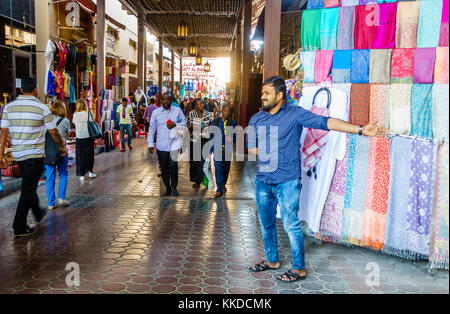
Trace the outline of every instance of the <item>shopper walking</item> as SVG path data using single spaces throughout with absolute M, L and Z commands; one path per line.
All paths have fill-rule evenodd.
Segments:
M 68 179 L 68 155 L 67 155 L 55 162 L 45 162 L 46 184 L 48 203 L 48 209 L 52 210 L 58 207 L 66 207 L 70 205 L 69 201 L 66 198 L 66 190 Z M 61 101 L 56 101 L 53 105 L 52 110 L 51 110 L 59 132 L 62 136 L 64 147 L 66 146 L 67 137 L 71 135 L 70 123 L 66 116 L 66 105 Z M 58 199 L 56 202 L 55 190 L 56 168 L 60 176 L 58 195 Z M 46 157 L 53 153 L 46 151 Z
M 0 142 L 0 167 L 4 169 L 7 165 L 7 161 L 4 155 L 5 147 L 8 135 L 11 137 L 12 149 L 13 155 L 18 164 L 22 177 L 21 192 L 13 224 L 14 234 L 17 237 L 30 235 L 35 232 L 34 228 L 27 225 L 27 217 L 30 209 L 31 209 L 37 225 L 41 224 L 46 218 L 47 211 L 40 208 L 38 196 L 36 192 L 40 178 L 44 170 L 45 130 L 47 129 L 53 139 L 58 145 L 61 157 L 65 157 L 67 154 L 62 138 L 56 126 L 55 120 L 48 107 L 40 102 L 36 97 L 38 94 L 38 90 L 36 82 L 33 78 L 23 78 L 21 84 L 21 89 L 22 95 L 18 96 L 16 100 L 10 103 L 5 106 L 0 124 L 1 131 Z
M 76 101 L 76 112 L 74 113 L 72 121 L 75 126 L 76 130 L 76 174 L 79 178 L 80 182 L 84 182 L 86 174 L 87 174 L 89 178 L 95 178 L 98 176 L 93 172 L 94 162 L 95 161 L 94 154 L 94 138 L 90 138 L 88 129 L 88 110 L 86 101 L 82 99 Z
M 260 146 L 267 154 L 268 142 L 272 150 L 272 145 L 277 144 L 278 150 L 274 152 L 268 152 L 270 158 L 258 158 L 258 168 L 255 182 L 256 188 L 256 201 L 258 214 L 261 227 L 267 260 L 254 265 L 249 268 L 251 272 L 257 272 L 280 268 L 277 243 L 276 220 L 277 204 L 280 208 L 283 226 L 289 237 L 292 251 L 293 265 L 291 269 L 276 279 L 287 282 L 293 282 L 306 278 L 303 235 L 298 216 L 299 206 L 299 195 L 302 188 L 300 174 L 300 155 L 299 144 L 303 127 L 328 131 L 331 130 L 368 136 L 384 136 L 387 130 L 372 123 L 365 126 L 351 124 L 341 120 L 317 115 L 300 107 L 286 105 L 286 86 L 284 80 L 280 77 L 273 77 L 264 81 L 262 89 L 262 110 L 254 115 L 250 120 L 248 132 L 248 147 L 249 153 L 258 155 Z M 271 133 L 273 129 L 277 129 L 277 133 Z
M 237 125 L 236 121 L 231 119 L 231 107 L 225 104 L 222 108 L 222 115 L 214 120 L 211 125 L 219 128 L 221 132 L 221 137 L 214 138 L 214 132 L 210 131 L 210 140 L 209 142 L 211 146 L 210 152 L 214 154 L 214 162 L 215 172 L 217 191 L 213 198 L 221 198 L 227 191 L 226 185 L 228 180 L 233 150 L 233 145 L 236 141 L 236 135 L 233 131 Z M 218 151 L 213 151 L 218 147 Z
M 129 149 L 131 150 L 133 149 L 131 145 L 132 141 L 132 125 L 133 109 L 128 103 L 126 98 L 122 98 L 122 104 L 118 106 L 117 111 L 116 112 L 120 119 L 119 124 L 121 136 L 121 143 L 122 147 L 121 152 L 126 152 L 125 139 L 125 132 L 128 137 L 127 144 Z
M 204 145 L 207 143 L 209 136 L 209 127 L 213 119 L 211 113 L 205 109 L 204 102 L 200 99 L 196 99 L 194 102 L 194 109 L 188 114 L 187 124 L 190 134 L 190 181 L 194 182 L 193 187 L 198 189 L 203 181 L 203 168 L 205 161 L 202 153 Z
M 151 98 L 150 97 L 148 106 L 147 106 L 144 114 L 144 118 L 146 122 L 146 131 L 148 132 L 150 122 L 152 114 L 154 111 L 154 110 L 158 108 L 156 105 L 156 100 L 153 98 Z
M 176 127 L 182 127 L 186 126 L 186 120 L 184 115 L 180 108 L 171 105 L 173 101 L 173 95 L 166 93 L 162 95 L 161 101 L 162 106 L 153 111 L 151 118 L 148 139 L 148 145 L 150 153 L 153 154 L 155 150 L 154 147 L 155 146 L 154 142 L 155 132 L 157 133 L 156 146 L 158 158 L 160 165 L 162 174 L 162 178 L 166 188 L 165 196 L 173 195 L 178 196 L 177 186 L 178 184 L 178 151 L 182 146 L 180 141 L 176 138 L 171 138 L 170 134 L 172 129 Z

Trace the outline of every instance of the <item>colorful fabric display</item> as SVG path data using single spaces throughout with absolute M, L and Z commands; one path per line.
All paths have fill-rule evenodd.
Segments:
M 337 50 L 337 37 L 339 14 L 339 8 L 331 8 L 329 9 L 325 9 L 321 10 L 320 38 L 321 46 L 321 50 Z
M 443 4 L 442 15 L 440 32 L 439 45 L 440 46 L 448 47 L 449 45 L 449 0 L 443 0 Z
M 308 0 L 307 4 L 307 8 L 308 10 L 312 9 L 316 9 L 323 8 L 324 6 L 324 0 Z
M 324 6 L 325 8 L 329 8 L 340 7 L 341 5 L 341 0 L 324 0 Z
M 383 3 L 378 5 L 379 15 L 379 20 L 376 29 L 376 35 L 373 40 L 372 49 L 384 49 L 395 48 L 395 34 L 396 28 L 397 6 L 397 2 L 393 3 Z
M 387 117 L 388 113 L 387 110 L 389 85 L 383 84 L 370 84 L 370 109 L 369 122 L 377 122 L 377 125 L 384 126 L 389 129 L 389 120 Z
M 321 9 L 314 9 L 312 10 L 307 10 L 303 11 L 302 15 L 301 28 L 301 39 L 303 50 L 310 51 L 320 50 L 320 35 L 321 13 Z
M 409 135 L 411 130 L 411 94 L 412 84 L 391 84 L 389 94 L 389 103 L 390 131 L 398 134 Z
M 365 205 L 366 188 L 367 182 L 369 160 L 370 142 L 369 138 L 352 134 L 350 135 L 349 156 L 347 170 L 346 190 L 344 206 L 344 213 L 342 229 L 342 239 L 344 243 L 349 243 L 355 245 L 360 245 L 362 237 L 363 216 Z
M 362 5 L 374 4 L 377 3 L 377 0 L 359 0 L 359 4 Z
M 354 49 L 354 35 L 353 37 L 355 26 L 355 7 L 343 7 L 339 8 L 338 30 L 337 35 L 337 49 Z
M 372 83 L 389 84 L 390 82 L 391 57 L 392 49 L 371 49 L 370 53 L 369 82 Z
M 419 8 L 420 1 L 415 1 L 413 2 L 399 2 L 397 8 L 396 36 L 396 48 L 415 48 L 417 45 L 417 32 L 418 28 Z
M 354 41 L 354 45 L 355 49 L 372 49 L 374 39 L 376 38 L 376 22 L 374 19 L 377 15 L 377 5 L 372 4 L 367 6 L 363 5 L 355 6 L 355 20 Z M 370 21 L 370 23 L 367 22 Z
M 302 51 L 300 54 L 301 63 L 303 68 L 304 74 L 304 82 L 307 83 L 314 83 L 315 81 L 315 74 L 314 70 L 315 62 L 315 58 L 316 54 L 315 51 Z
M 432 227 L 430 250 L 429 265 L 430 269 L 449 269 L 449 143 L 444 144 L 439 146 L 437 155 L 435 189 L 435 199 L 433 208 Z
M 433 137 L 436 139 L 449 141 L 449 106 L 450 108 L 449 99 L 449 84 L 433 84 L 432 99 L 433 125 Z
M 357 49 L 352 51 L 352 56 L 351 79 L 351 83 L 369 83 L 369 66 L 370 50 L 363 50 Z
M 356 124 L 365 125 L 369 123 L 370 108 L 370 84 L 352 84 L 351 89 L 350 114 L 350 123 Z
M 414 74 L 414 83 L 430 84 L 433 83 L 434 69 L 435 64 L 436 60 L 436 48 L 417 48 L 415 53 Z
M 358 5 L 359 5 L 359 0 L 341 0 L 341 7 L 352 7 Z
M 420 6 L 419 17 L 418 30 L 417 47 L 423 48 L 428 47 L 436 47 L 439 45 L 439 41 L 441 25 L 441 19 L 436 17 L 442 17 L 443 1 L 441 0 L 420 0 Z
M 436 59 L 434 75 L 434 83 L 441 84 L 449 84 L 449 47 L 437 47 L 436 50 Z
M 428 138 L 433 138 L 432 127 L 432 84 L 413 84 L 411 94 L 411 135 L 416 136 Z
M 393 49 L 392 52 L 391 78 L 391 83 L 413 83 L 415 58 L 416 48 L 401 48 L 399 49 Z
M 334 50 L 333 61 L 331 74 L 333 83 L 351 83 L 351 78 L 350 76 L 351 72 L 352 50 Z
M 389 152 L 390 140 L 382 137 L 372 137 L 370 140 L 370 146 L 367 181 L 367 187 L 365 199 L 365 207 L 363 219 L 362 236 L 362 244 L 371 247 L 376 250 L 380 251 L 382 249 L 384 240 L 386 219 L 389 184 L 389 172 L 390 168 L 389 161 Z
M 315 74 L 315 82 L 317 83 L 321 83 L 327 81 L 328 78 L 331 71 L 333 59 L 333 50 L 318 50 L 316 51 L 315 62 L 314 70 Z

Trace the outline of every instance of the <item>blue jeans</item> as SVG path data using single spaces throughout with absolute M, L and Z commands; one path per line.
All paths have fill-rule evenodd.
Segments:
M 267 260 L 271 263 L 279 262 L 277 238 L 276 223 L 277 203 L 280 207 L 282 220 L 285 231 L 288 235 L 291 244 L 293 263 L 293 268 L 297 270 L 302 270 L 305 268 L 304 253 L 304 242 L 302 229 L 300 225 L 300 219 L 298 218 L 299 204 L 299 197 L 302 186 L 300 179 L 277 184 L 265 184 L 256 179 L 255 183 L 256 187 L 256 200 L 259 220 L 260 222 Z
M 46 177 L 46 185 L 48 201 L 49 206 L 55 206 L 56 201 L 55 196 L 55 186 L 56 168 L 57 168 L 60 178 L 58 196 L 59 199 L 66 199 L 66 192 L 68 177 L 68 156 L 66 155 L 63 159 L 61 164 L 53 166 L 49 165 L 45 165 Z
M 124 140 L 125 130 L 128 137 L 128 146 L 131 146 L 132 136 L 132 131 L 131 124 L 120 124 L 119 127 L 120 127 L 121 139 L 122 149 L 126 149 L 125 146 L 125 138 Z
M 216 178 L 217 192 L 219 193 L 223 193 L 223 189 L 227 183 L 227 182 L 229 175 L 230 168 L 231 162 L 229 161 L 225 161 L 222 159 L 223 161 L 214 161 L 215 173 Z

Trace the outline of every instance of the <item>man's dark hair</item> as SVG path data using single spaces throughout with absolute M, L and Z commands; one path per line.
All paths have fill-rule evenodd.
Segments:
M 155 104 L 156 102 L 155 98 L 150 98 L 150 102 L 151 104 Z
M 128 102 L 128 99 L 124 97 L 122 98 L 122 102 Z
M 28 78 L 23 78 L 21 81 L 21 87 L 24 93 L 32 93 L 33 91 L 37 86 L 37 84 L 34 78 L 30 77 L 26 77 Z
M 171 100 L 172 103 L 175 99 L 175 97 L 173 93 L 171 92 L 167 92 L 162 95 L 167 95 Z
M 279 76 L 275 76 L 268 78 L 263 84 L 263 86 L 267 85 L 271 85 L 275 88 L 276 94 L 277 96 L 281 91 L 283 94 L 283 99 L 287 98 L 286 97 L 286 86 L 285 82 L 283 78 Z

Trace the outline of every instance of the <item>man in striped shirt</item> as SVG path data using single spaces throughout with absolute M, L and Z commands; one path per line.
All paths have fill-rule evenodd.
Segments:
M 14 234 L 16 237 L 29 235 L 34 233 L 34 229 L 27 225 L 27 217 L 30 207 L 38 225 L 46 219 L 47 212 L 40 208 L 38 196 L 36 192 L 39 180 L 44 170 L 44 165 L 43 161 L 45 150 L 45 132 L 47 130 L 58 145 L 62 156 L 67 155 L 62 138 L 57 128 L 56 123 L 48 107 L 40 102 L 36 97 L 38 93 L 36 82 L 33 78 L 23 78 L 22 85 L 21 91 L 23 95 L 18 96 L 16 100 L 6 105 L 3 112 L 0 123 L 1 132 L 0 139 L 0 168 L 6 167 L 7 163 L 4 153 L 8 134 L 10 135 L 11 139 L 13 155 L 19 167 L 22 177 L 21 193 L 13 224 Z

